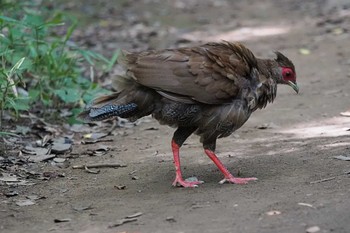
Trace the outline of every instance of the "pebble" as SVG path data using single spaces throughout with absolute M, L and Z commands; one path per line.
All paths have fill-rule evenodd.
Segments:
M 316 226 L 314 226 L 307 228 L 306 231 L 308 233 L 315 233 L 320 231 L 320 227 Z

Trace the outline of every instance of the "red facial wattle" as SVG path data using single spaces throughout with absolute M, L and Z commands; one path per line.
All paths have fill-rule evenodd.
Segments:
M 293 69 L 286 67 L 282 67 L 282 79 L 284 83 L 292 87 L 296 93 L 299 93 L 299 88 L 296 82 L 296 75 Z
M 290 81 L 294 83 L 296 83 L 296 76 L 294 72 L 291 68 L 283 67 L 282 70 L 282 75 L 283 79 L 287 84 Z

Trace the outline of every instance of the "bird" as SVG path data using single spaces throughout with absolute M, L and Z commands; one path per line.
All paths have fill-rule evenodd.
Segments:
M 171 145 L 175 167 L 175 179 L 172 186 L 189 187 L 196 187 L 204 181 L 184 179 L 182 175 L 179 152 L 181 147 L 190 135 L 195 134 L 199 136 L 205 153 L 214 163 L 225 177 L 219 183 L 245 184 L 258 178 L 252 177 L 248 178 L 234 177 L 219 159 L 215 153 L 217 139 L 229 136 L 246 122 L 255 110 L 264 108 L 267 104 L 273 102 L 277 93 L 277 84 L 289 85 L 296 93 L 300 92 L 296 80 L 296 72 L 293 62 L 280 52 L 276 51 L 276 57 L 272 59 L 257 58 L 250 49 L 238 42 L 220 41 L 222 42 L 211 42 L 197 46 L 158 50 L 148 50 L 140 52 L 131 52 L 123 50 L 118 62 L 123 68 L 125 73 L 113 78 L 113 86 L 115 91 L 111 94 L 98 97 L 86 106 L 79 116 L 86 121 L 98 121 L 115 117 L 125 118 L 132 121 L 151 114 L 160 123 L 176 128 L 171 141 Z

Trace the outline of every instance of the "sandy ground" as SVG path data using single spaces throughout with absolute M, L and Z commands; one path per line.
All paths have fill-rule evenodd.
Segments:
M 301 92 L 297 96 L 289 87 L 279 86 L 277 100 L 265 109 L 255 112 L 247 123 L 231 136 L 218 141 L 218 155 L 233 174 L 245 177 L 254 176 L 260 179 L 247 185 L 217 184 L 223 176 L 205 155 L 196 136 L 192 136 L 183 147 L 181 156 L 185 177 L 194 176 L 206 182 L 198 188 L 192 189 L 177 188 L 170 186 L 175 175 L 170 147 L 171 136 L 174 130 L 166 126 L 159 126 L 155 120 L 145 121 L 132 128 L 118 128 L 115 136 L 109 136 L 113 141 L 104 143 L 113 149 L 103 156 L 86 156 L 85 151 L 98 145 L 74 145 L 74 151 L 82 156 L 70 160 L 70 165 L 97 163 L 125 163 L 127 167 L 102 169 L 98 175 L 70 168 L 56 168 L 66 176 L 39 182 L 34 185 L 17 187 L 19 194 L 44 196 L 35 205 L 19 207 L 10 199 L 0 195 L 0 232 L 112 232 L 170 232 L 234 232 L 285 233 L 306 232 L 309 227 L 318 226 L 314 232 L 326 232 L 345 233 L 350 232 L 350 174 L 350 161 L 334 160 L 333 156 L 350 155 L 350 117 L 342 117 L 339 113 L 350 108 L 350 38 L 348 30 L 350 26 L 350 11 L 348 1 L 279 1 L 275 0 L 251 1 L 143 1 L 120 5 L 116 12 L 127 12 L 132 15 L 142 14 L 146 8 L 151 12 L 149 18 L 160 16 L 164 26 L 169 26 L 184 41 L 194 38 L 201 41 L 225 39 L 242 41 L 259 56 L 273 56 L 272 51 L 279 50 L 295 62 Z M 151 39 L 152 47 L 176 47 L 176 40 L 166 34 L 158 40 Z M 143 212 L 136 221 L 109 228 L 119 220 L 138 212 Z M 130 43 L 115 36 L 115 44 L 133 47 Z M 70 218 L 70 222 L 54 223 L 54 219 Z M 53 170 L 47 164 L 43 164 L 42 169 Z M 125 190 L 119 190 L 116 186 L 125 186 Z M 190 40 L 190 44 L 201 43 Z

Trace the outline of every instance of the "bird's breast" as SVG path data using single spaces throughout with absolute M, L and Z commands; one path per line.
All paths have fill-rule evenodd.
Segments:
M 160 103 L 156 108 L 156 109 L 153 113 L 153 117 L 163 124 L 166 124 L 170 126 L 181 127 L 193 127 L 197 125 L 201 116 L 202 108 L 200 105 L 194 104 L 187 104 L 169 100 L 165 100 Z

